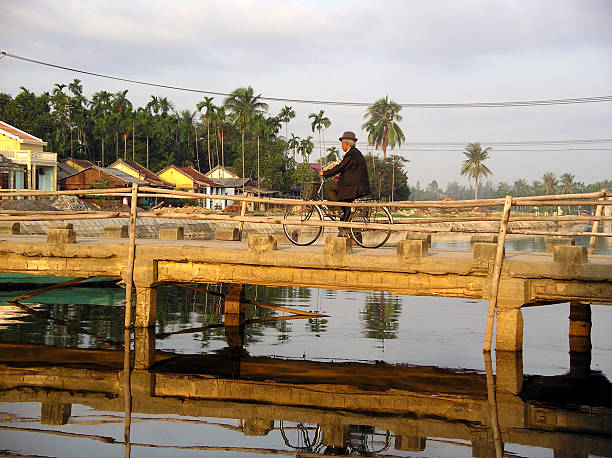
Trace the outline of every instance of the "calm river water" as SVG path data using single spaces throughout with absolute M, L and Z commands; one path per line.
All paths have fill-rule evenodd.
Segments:
M 288 314 L 248 305 L 242 350 L 228 350 L 229 335 L 223 325 L 221 285 L 198 285 L 210 293 L 173 286 L 159 287 L 155 346 L 162 364 L 154 372 L 176 382 L 168 382 L 152 401 L 139 401 L 144 395 L 133 390 L 130 435 L 130 456 L 256 456 L 260 455 L 305 456 L 332 454 L 445 457 L 496 456 L 487 400 L 486 366 L 482 351 L 488 302 L 460 299 L 399 296 L 378 292 L 321 290 L 304 288 L 273 288 L 245 285 L 245 297 L 251 301 L 321 313 L 326 317 L 288 320 L 271 320 Z M 126 455 L 123 396 L 112 394 L 106 384 L 123 366 L 122 289 L 115 287 L 91 288 L 72 287 L 23 300 L 26 309 L 7 304 L 6 299 L 21 295 L 23 291 L 2 291 L 0 298 L 0 427 L 1 456 L 106 457 Z M 568 348 L 568 303 L 524 309 L 523 390 L 517 394 L 497 394 L 505 456 L 612 456 L 612 338 L 612 308 L 592 305 L 592 350 L 589 370 L 571 375 Z M 61 364 L 52 362 L 58 346 L 66 356 Z M 516 409 L 522 413 L 508 420 L 502 410 Z M 206 380 L 206 390 L 195 393 L 196 380 Z M 97 393 L 86 381 L 100 378 Z M 259 401 L 245 399 L 243 393 L 255 393 Z M 537 242 L 514 247 L 538 249 Z M 88 374 L 82 382 L 74 381 L 84 373 Z M 393 409 L 407 404 L 407 412 Z M 449 246 L 463 248 L 460 243 L 448 242 Z

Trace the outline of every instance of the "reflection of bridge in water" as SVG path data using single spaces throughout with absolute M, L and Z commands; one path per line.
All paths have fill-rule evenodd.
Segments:
M 492 374 L 419 366 L 348 362 L 336 363 L 248 356 L 240 346 L 241 327 L 226 327 L 228 342 L 234 346 L 214 355 L 184 355 L 155 351 L 155 337 L 151 330 L 137 330 L 130 374 L 131 412 L 143 414 L 165 414 L 242 420 L 244 435 L 266 435 L 283 421 L 306 425 L 305 430 L 320 432 L 319 443 L 331 447 L 346 446 L 356 435 L 375 430 L 388 432 L 396 450 L 420 451 L 424 449 L 428 438 L 460 439 L 471 442 L 474 456 L 495 456 L 495 431 L 503 442 L 548 448 L 564 456 L 606 455 L 612 450 L 612 386 L 604 376 L 590 371 L 588 358 L 579 362 L 573 359 L 570 374 L 559 376 L 523 376 L 521 352 L 497 352 L 495 386 Z M 42 423 L 63 425 L 70 418 L 70 404 L 82 404 L 100 411 L 124 411 L 126 387 L 123 352 L 116 350 L 90 350 L 3 344 L 0 348 L 0 402 L 41 402 Z

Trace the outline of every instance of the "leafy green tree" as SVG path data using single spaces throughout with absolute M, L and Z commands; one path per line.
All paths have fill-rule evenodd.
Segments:
M 320 109 L 319 113 L 313 113 L 309 114 L 308 118 L 312 120 L 311 126 L 313 134 L 317 129 L 319 140 L 319 148 L 320 152 L 319 161 L 322 165 L 323 158 L 324 138 L 322 144 L 321 137 L 321 129 L 330 127 L 331 123 L 328 117 L 324 116 L 324 111 Z
M 543 182 L 546 189 L 546 194 L 552 194 L 558 183 L 556 176 L 554 172 L 545 172 L 542 176 L 542 182 Z
M 396 145 L 400 147 L 405 138 L 404 134 L 397 123 L 403 119 L 399 113 L 401 106 L 394 102 L 389 100 L 388 96 L 376 101 L 373 105 L 368 108 L 363 118 L 368 120 L 362 125 L 362 129 L 368 132 L 368 142 L 377 149 L 382 148 L 383 154 L 383 158 L 386 158 L 386 151 L 388 146 L 393 149 Z
M 468 143 L 463 153 L 466 157 L 462 164 L 460 175 L 468 175 L 469 178 L 475 178 L 475 194 L 474 199 L 478 200 L 478 183 L 481 176 L 486 177 L 492 174 L 491 170 L 483 162 L 489 158 L 490 147 L 482 148 L 479 142 L 474 143 Z
M 149 162 L 150 156 L 149 147 L 150 139 L 153 134 L 154 130 L 154 119 L 150 111 L 145 107 L 140 107 L 137 109 L 136 116 L 137 122 L 139 129 L 145 136 L 145 152 L 146 156 L 145 163 L 145 167 L 149 170 Z
M 407 160 L 401 156 L 397 155 L 391 155 L 386 158 L 382 158 L 369 154 L 365 156 L 368 167 L 368 172 L 370 180 L 371 195 L 378 200 L 384 201 L 403 200 L 407 200 L 410 195 L 410 190 L 408 186 L 408 178 L 404 168 Z
M 267 104 L 260 101 L 261 94 L 255 96 L 252 86 L 245 88 L 239 88 L 233 91 L 225 100 L 224 105 L 229 111 L 234 121 L 238 126 L 241 132 L 242 166 L 242 175 L 244 179 L 245 173 L 244 135 L 248 121 L 256 114 L 265 112 L 268 108 Z

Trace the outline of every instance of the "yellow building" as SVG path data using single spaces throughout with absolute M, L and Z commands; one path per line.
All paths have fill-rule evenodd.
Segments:
M 213 181 L 200 172 L 191 167 L 178 167 L 173 165 L 157 173 L 158 177 L 172 185 L 178 190 L 205 194 L 220 195 L 234 195 L 234 189 L 226 187 Z M 206 208 L 224 209 L 226 205 L 234 203 L 231 201 L 220 200 L 207 198 L 202 201 L 202 206 Z
M 14 163 L 26 166 L 26 173 L 16 172 L 9 183 L 9 187 L 15 189 L 33 189 L 51 191 L 57 190 L 57 153 L 42 151 L 47 143 L 42 140 L 16 128 L 0 120 L 0 154 Z
M 173 184 L 166 182 L 160 178 L 154 173 L 136 162 L 130 162 L 117 159 L 115 162 L 107 167 L 119 170 L 141 180 L 145 181 L 151 186 L 169 188 L 174 188 Z

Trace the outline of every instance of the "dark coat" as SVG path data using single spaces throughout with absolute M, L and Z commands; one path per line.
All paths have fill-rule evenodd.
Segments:
M 351 201 L 359 197 L 362 197 L 370 193 L 370 186 L 367 165 L 364 156 L 356 147 L 351 147 L 346 153 L 343 159 L 339 164 L 323 173 L 324 178 L 340 174 L 338 182 L 338 197 L 340 201 Z

